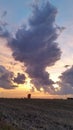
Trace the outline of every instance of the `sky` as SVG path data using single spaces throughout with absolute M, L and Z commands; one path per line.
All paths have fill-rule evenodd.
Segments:
M 72 38 L 73 32 L 73 0 L 26 0 L 12 0 L 14 1 L 6 0 L 0 0 L 0 97 L 18 97 L 16 98 L 26 97 L 28 93 L 31 93 L 32 97 L 35 98 L 60 98 L 73 97 L 73 36 Z

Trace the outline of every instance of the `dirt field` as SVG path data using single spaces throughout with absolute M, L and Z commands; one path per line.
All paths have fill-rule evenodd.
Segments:
M 39 99 L 0 99 L 0 121 L 3 121 L 7 123 L 8 124 L 12 125 L 12 126 L 21 130 L 73 130 L 73 100 L 55 100 Z

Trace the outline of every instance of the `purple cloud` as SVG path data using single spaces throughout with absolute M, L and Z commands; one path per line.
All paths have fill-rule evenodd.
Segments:
M 10 39 L 8 43 L 8 46 L 12 49 L 13 53 L 13 55 L 14 59 L 18 61 L 23 62 L 26 67 L 26 74 L 27 72 L 30 78 L 31 78 L 31 82 L 33 83 L 36 88 L 36 89 L 40 90 L 41 87 L 43 87 L 44 91 L 49 91 L 54 88 L 53 87 L 54 82 L 50 79 L 49 73 L 46 72 L 45 69 L 47 66 L 51 66 L 55 64 L 60 58 L 61 54 L 61 52 L 56 41 L 58 36 L 57 31 L 58 28 L 55 25 L 55 20 L 57 12 L 57 9 L 48 2 L 46 3 L 45 3 L 43 7 L 41 7 L 38 5 L 34 5 L 33 7 L 33 11 L 32 16 L 28 19 L 29 27 L 27 30 L 27 26 L 22 26 L 16 33 L 15 38 Z

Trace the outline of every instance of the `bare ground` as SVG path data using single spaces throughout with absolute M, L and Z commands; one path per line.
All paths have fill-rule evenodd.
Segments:
M 73 100 L 56 100 L 40 99 L 0 99 L 0 120 L 7 122 L 7 124 L 11 124 L 12 126 L 21 130 L 73 130 Z

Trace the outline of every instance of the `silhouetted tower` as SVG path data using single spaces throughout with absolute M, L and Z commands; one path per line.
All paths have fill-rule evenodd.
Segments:
M 31 94 L 28 94 L 27 97 L 29 100 L 31 98 Z

